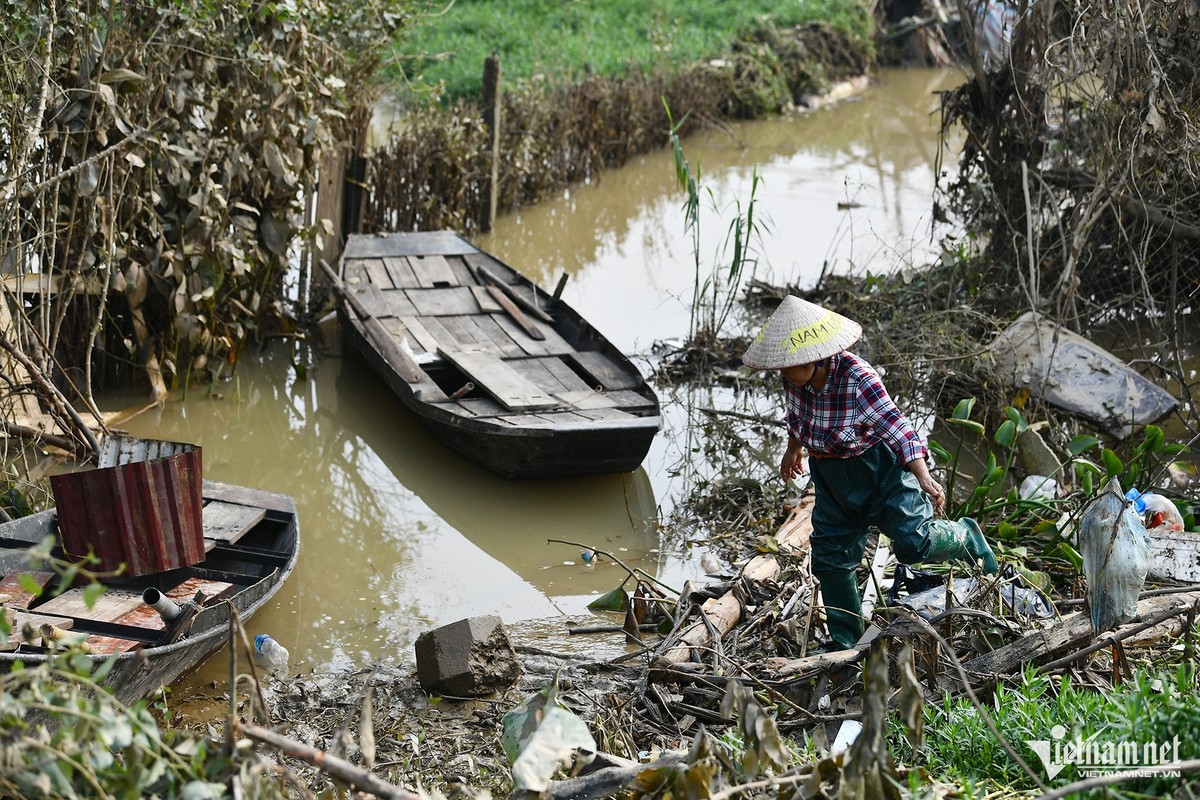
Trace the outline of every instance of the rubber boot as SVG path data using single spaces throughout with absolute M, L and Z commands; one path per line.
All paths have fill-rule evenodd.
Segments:
M 849 649 L 855 646 L 864 633 L 864 626 L 862 615 L 861 599 L 854 571 L 817 574 L 825 607 L 828 631 L 840 649 Z
M 983 571 L 987 574 L 994 574 L 998 572 L 998 563 L 977 522 L 967 516 L 956 521 L 944 520 L 933 520 L 926 524 L 929 535 L 929 549 L 921 560 L 929 562 L 939 562 L 954 559 L 964 560 L 973 564 L 983 559 Z

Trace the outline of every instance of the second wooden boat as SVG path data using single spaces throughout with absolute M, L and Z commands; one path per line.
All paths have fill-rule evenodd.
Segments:
M 349 236 L 341 261 L 341 276 L 329 273 L 343 298 L 338 311 L 345 331 L 370 364 L 437 438 L 465 457 L 507 478 L 524 478 L 632 471 L 642 462 L 661 424 L 659 401 L 634 364 L 565 302 L 543 291 L 518 272 L 453 233 L 442 231 Z
M 272 597 L 296 565 L 300 533 L 294 501 L 289 496 L 205 480 L 203 484 L 204 558 L 198 563 L 174 570 L 105 582 L 107 590 L 89 607 L 79 586 L 54 595 L 58 577 L 30 559 L 28 548 L 57 533 L 56 511 L 49 510 L 0 525 L 0 592 L 6 596 L 3 605 L 13 632 L 0 655 L 0 671 L 19 661 L 29 666 L 49 659 L 57 637 L 71 636 L 84 640 L 95 668 L 111 658 L 117 659 L 104 681 L 125 704 L 146 697 L 200 665 L 229 640 L 230 604 L 237 610 L 243 624 Z M 171 626 L 147 601 L 165 598 L 180 606 L 202 594 L 199 610 L 173 642 Z M 47 590 L 36 598 L 24 588 L 32 581 Z

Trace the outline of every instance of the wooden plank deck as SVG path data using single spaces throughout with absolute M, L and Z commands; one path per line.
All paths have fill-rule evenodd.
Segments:
M 457 367 L 481 389 L 493 397 L 507 409 L 516 410 L 548 409 L 561 405 L 560 401 L 544 391 L 496 356 L 480 352 L 459 352 L 440 350 L 441 355 Z

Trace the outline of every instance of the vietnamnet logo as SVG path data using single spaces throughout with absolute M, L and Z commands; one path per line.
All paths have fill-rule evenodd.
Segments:
M 1180 776 L 1180 770 L 1163 769 L 1164 765 L 1179 764 L 1179 739 L 1177 735 L 1169 742 L 1120 742 L 1101 740 L 1098 734 L 1087 739 L 1066 740 L 1066 727 L 1057 724 L 1051 730 L 1051 740 L 1026 740 L 1026 744 L 1039 756 L 1049 779 L 1053 779 L 1068 765 L 1074 765 L 1079 777 L 1093 777 L 1120 772 L 1130 772 L 1132 777 L 1153 775 Z

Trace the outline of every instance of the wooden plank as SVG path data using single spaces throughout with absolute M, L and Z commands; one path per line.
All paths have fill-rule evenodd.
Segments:
M 62 594 L 43 603 L 34 609 L 36 613 L 112 622 L 143 605 L 140 591 L 114 588 L 110 587 L 97 598 L 92 608 L 88 608 L 83 596 L 83 588 L 70 589 Z
M 384 263 L 381 259 L 366 259 L 361 262 L 370 283 L 379 289 L 384 291 L 396 288 L 390 275 Z
M 418 288 L 420 285 L 416 276 L 409 265 L 407 258 L 401 257 L 387 257 L 382 260 L 390 276 L 395 287 L 399 289 Z
M 438 349 L 439 343 L 436 337 L 428 331 L 420 319 L 413 317 L 403 317 L 399 319 L 411 335 L 412 339 L 416 341 L 425 352 L 436 353 Z
M 444 348 L 452 350 L 469 350 L 474 349 L 469 342 L 461 342 L 437 317 L 425 317 L 422 321 L 425 329 L 436 341 L 437 345 L 432 352 L 437 352 L 438 348 Z
M 469 315 L 477 313 L 478 305 L 468 287 L 455 287 L 451 288 L 425 289 L 408 289 L 405 293 L 416 309 L 419 316 Z
M 404 291 L 398 289 L 381 293 L 388 313 L 380 316 L 403 317 L 417 314 L 415 306 L 413 305 Z
M 457 284 L 463 286 L 472 286 L 475 282 L 475 277 L 469 269 L 461 256 L 451 256 L 446 259 L 457 280 Z
M 353 295 L 364 313 L 371 317 L 379 318 L 392 316 L 390 308 L 383 292 L 371 283 L 349 288 L 349 292 Z
M 546 369 L 554 374 L 567 390 L 596 390 L 597 386 L 590 385 L 581 377 L 559 356 L 544 359 Z
M 655 407 L 653 401 L 647 399 L 636 392 L 626 390 L 606 393 L 615 403 L 620 408 L 629 410 L 636 409 L 647 409 Z
M 423 288 L 431 288 L 454 287 L 458 286 L 458 280 L 444 256 L 440 255 L 428 255 L 424 256 L 408 256 L 408 263 L 416 277 L 419 286 Z
M 480 388 L 510 410 L 523 410 L 552 408 L 560 405 L 559 401 L 523 377 L 510 366 L 494 355 L 476 352 L 456 352 L 440 350 L 441 355 L 456 366 Z
M 204 479 L 202 487 L 203 498 L 219 500 L 251 506 L 260 506 L 269 510 L 291 515 L 297 513 L 294 501 L 290 496 L 274 492 Z
M 637 417 L 627 413 L 618 409 L 605 409 L 576 409 L 579 414 L 593 421 L 628 421 L 637 419 Z
M 439 318 L 439 320 L 451 334 L 462 343 L 468 343 L 472 346 L 466 349 L 478 350 L 502 354 L 500 348 L 496 347 L 489 336 L 477 326 L 473 316 L 449 316 Z
M 469 287 L 475 298 L 479 306 L 480 311 L 487 314 L 498 313 L 502 313 L 503 310 L 500 305 L 491 295 L 487 288 L 483 286 L 474 285 Z
M 488 285 L 488 292 L 504 310 L 507 314 L 527 335 L 536 340 L 544 340 L 546 336 L 539 326 L 527 317 L 522 310 L 518 308 L 514 302 L 495 285 Z
M 203 521 L 206 550 L 211 550 L 218 542 L 234 543 L 253 527 L 265 518 L 265 509 L 215 501 L 211 501 L 203 507 Z
M 536 358 L 522 358 L 518 359 L 511 359 L 505 362 L 530 382 L 556 395 L 568 388 L 563 385 L 553 373 L 548 370 L 544 362 L 548 359 Z
M 1 602 L 10 608 L 25 609 L 32 602 L 40 596 L 26 590 L 22 584 L 22 576 L 27 575 L 35 584 L 43 589 L 57 577 L 55 573 L 47 572 L 25 572 L 5 575 L 0 582 L 0 594 L 9 598 Z
M 427 352 L 423 346 L 419 343 L 400 319 L 392 318 L 380 320 L 383 327 L 396 342 L 401 343 L 407 341 L 408 346 L 413 352 L 415 356 Z
M 359 260 L 351 261 L 347 260 L 343 262 L 343 274 L 341 279 L 347 288 L 360 286 L 369 283 L 369 279 L 367 275 L 363 261 Z
M 431 231 L 381 234 L 352 234 L 348 236 L 344 252 L 344 259 L 395 257 L 419 255 L 439 254 L 445 256 L 480 252 L 475 247 L 452 231 Z
M 567 356 L 575 361 L 584 372 L 592 377 L 592 384 L 601 386 L 606 390 L 638 389 L 644 382 L 640 375 L 633 375 L 622 369 L 609 358 L 598 351 L 576 351 Z
M 471 398 L 469 399 L 462 399 L 456 402 L 464 411 L 475 417 L 489 417 L 498 416 L 507 413 L 503 407 L 493 400 L 489 398 Z
M 572 407 L 580 410 L 610 408 L 617 407 L 618 403 L 608 395 L 591 389 L 555 392 L 556 396 Z
M 524 350 L 513 339 L 495 320 L 491 315 L 475 317 L 475 322 L 478 329 L 489 337 L 493 344 L 506 356 L 516 356 L 524 354 Z
M 551 355 L 565 355 L 575 352 L 571 345 L 566 342 L 558 333 L 548 326 L 543 326 L 539 329 L 545 334 L 545 339 L 540 341 L 533 339 L 516 325 L 507 315 L 493 315 L 492 318 L 527 354 L 536 356 Z
M 560 422 L 544 416 L 528 414 L 515 414 L 505 416 L 500 418 L 502 422 L 513 427 L 526 428 L 552 428 L 557 426 Z

